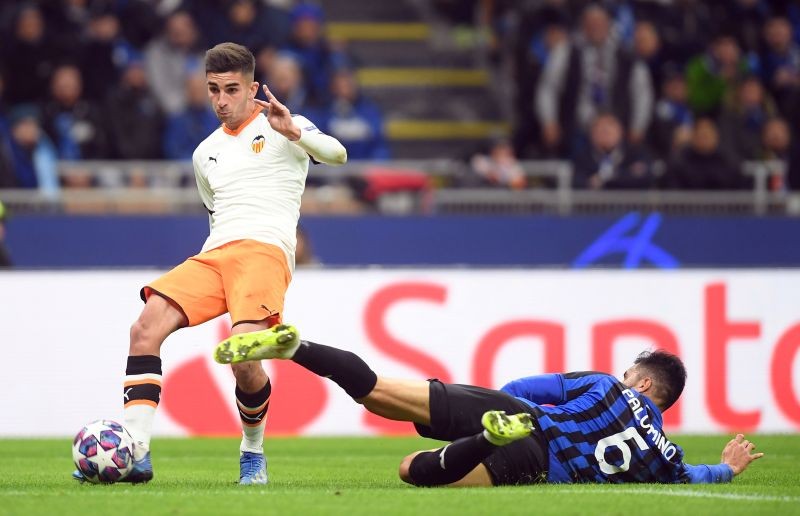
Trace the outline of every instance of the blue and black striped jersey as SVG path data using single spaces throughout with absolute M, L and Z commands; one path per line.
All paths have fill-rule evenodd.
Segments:
M 548 482 L 590 482 L 613 483 L 644 482 L 669 483 L 705 483 L 730 481 L 734 474 L 726 464 L 693 466 L 683 462 L 683 450 L 663 434 L 661 412 L 649 398 L 628 387 L 609 374 L 590 372 L 574 372 L 563 374 L 549 374 L 524 378 L 508 383 L 501 390 L 531 405 L 538 420 L 538 431 L 543 432 L 548 442 L 549 454 Z

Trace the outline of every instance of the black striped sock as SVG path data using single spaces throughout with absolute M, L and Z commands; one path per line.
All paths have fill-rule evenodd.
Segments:
M 271 392 L 271 382 L 267 381 L 264 387 L 252 393 L 247 393 L 240 389 L 237 384 L 235 392 L 237 403 L 237 407 L 242 425 L 242 432 L 243 436 L 240 448 L 240 451 L 244 452 L 263 453 L 263 445 L 264 433 Z
M 149 449 L 152 430 L 152 425 L 156 409 L 160 400 L 162 373 L 160 357 L 152 355 L 145 355 L 141 356 L 128 356 L 123 394 L 125 421 L 125 427 L 136 441 L 139 446 L 137 460 Z

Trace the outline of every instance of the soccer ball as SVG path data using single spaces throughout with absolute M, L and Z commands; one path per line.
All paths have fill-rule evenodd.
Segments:
M 98 420 L 87 425 L 74 437 L 72 452 L 75 465 L 87 480 L 93 483 L 112 483 L 121 480 L 129 473 L 133 466 L 133 455 L 134 443 L 133 439 L 126 429 L 118 423 L 110 420 Z

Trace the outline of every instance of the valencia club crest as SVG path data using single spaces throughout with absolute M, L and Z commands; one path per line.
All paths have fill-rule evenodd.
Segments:
M 265 137 L 262 135 L 257 135 L 252 141 L 251 145 L 252 149 L 255 153 L 259 153 L 263 150 L 265 143 Z

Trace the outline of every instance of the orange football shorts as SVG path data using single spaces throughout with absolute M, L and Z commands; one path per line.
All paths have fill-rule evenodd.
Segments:
M 291 278 L 285 254 L 279 247 L 253 240 L 237 240 L 192 257 L 141 289 L 141 297 L 145 301 L 154 293 L 164 296 L 181 310 L 188 320 L 188 326 L 195 326 L 225 313 L 230 313 L 233 324 L 266 321 L 271 326 L 280 323 L 285 294 Z

